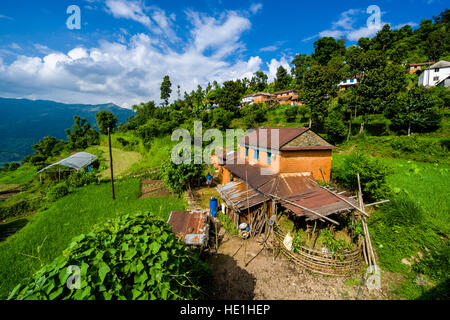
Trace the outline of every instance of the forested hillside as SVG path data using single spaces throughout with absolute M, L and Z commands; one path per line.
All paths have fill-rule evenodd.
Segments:
M 18 99 L 12 99 L 0 98 L 0 134 L 2 138 L 0 142 L 0 163 L 14 161 L 21 161 L 23 157 L 32 152 L 31 146 L 45 136 L 53 136 L 59 139 L 65 138 L 64 130 L 71 127 L 75 115 L 87 118 L 89 122 L 95 124 L 95 114 L 100 111 L 105 110 L 113 112 L 118 118 L 119 122 L 125 122 L 128 117 L 134 113 L 130 110 L 121 108 L 113 104 L 93 105 L 71 104 L 64 104 L 51 101 Z

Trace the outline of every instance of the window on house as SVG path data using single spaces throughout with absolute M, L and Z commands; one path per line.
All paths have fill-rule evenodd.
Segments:
M 259 150 L 255 150 L 255 159 L 258 160 L 259 160 Z
M 267 155 L 267 163 L 270 164 L 271 164 L 271 159 L 272 153 L 268 152 Z
M 441 69 L 437 68 L 433 71 L 438 72 L 439 72 L 439 70 Z
M 246 152 L 246 157 L 250 156 L 249 155 L 249 148 L 247 147 L 245 148 Z
M 439 77 L 435 77 L 434 76 L 433 81 L 438 81 L 439 79 Z

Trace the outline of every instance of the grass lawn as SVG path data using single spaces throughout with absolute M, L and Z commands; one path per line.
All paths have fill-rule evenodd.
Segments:
M 36 174 L 36 168 L 32 166 L 28 165 L 24 165 L 20 167 L 17 170 L 9 172 L 4 172 L 0 173 L 0 185 L 19 185 L 24 184 L 32 180 Z
M 426 163 L 403 159 L 383 158 L 379 157 L 380 160 L 391 168 L 392 172 L 386 179 L 394 194 L 407 193 L 410 198 L 424 210 L 424 221 L 419 225 L 410 225 L 403 227 L 395 225 L 381 225 L 377 223 L 371 224 L 369 219 L 369 226 L 374 245 L 379 257 L 381 268 L 401 274 L 404 279 L 397 283 L 391 284 L 393 291 L 401 297 L 409 299 L 417 299 L 427 293 L 428 288 L 417 285 L 416 280 L 417 274 L 401 262 L 404 257 L 411 260 L 410 255 L 416 255 L 418 251 L 425 252 L 424 248 L 443 247 L 448 240 L 450 232 L 450 202 L 448 198 L 448 190 L 450 190 L 450 165 Z M 344 159 L 344 155 L 335 153 L 333 156 L 332 167 L 339 167 Z M 435 288 L 441 288 L 442 284 L 435 281 L 434 286 L 430 291 L 439 291 Z M 438 289 L 442 291 L 435 295 L 442 299 L 443 289 Z M 382 211 L 378 211 L 372 214 L 376 216 L 385 213 Z M 445 270 L 445 263 L 436 268 Z
M 409 194 L 414 201 L 424 208 L 433 227 L 437 228 L 443 233 L 450 234 L 450 202 L 448 198 L 448 190 L 450 190 L 450 166 L 433 164 L 401 159 L 383 158 L 378 158 L 392 169 L 393 173 L 387 177 L 387 182 L 396 194 L 403 190 Z M 333 156 L 332 167 L 341 166 L 345 155 L 335 153 Z
M 131 151 L 126 151 L 116 148 L 112 148 L 113 159 L 114 175 L 118 176 L 122 175 L 130 169 L 133 165 L 137 163 L 142 159 L 142 155 L 137 152 Z M 105 163 L 107 168 L 100 173 L 100 178 L 106 178 L 110 177 L 110 172 L 109 165 L 110 163 L 109 148 L 104 146 L 97 146 L 94 148 L 101 150 L 105 159 Z
M 71 239 L 77 235 L 90 232 L 95 224 L 101 224 L 110 219 L 125 214 L 133 214 L 137 212 L 151 212 L 167 221 L 170 212 L 174 210 L 184 210 L 188 207 L 185 199 L 178 199 L 173 197 L 138 199 L 140 195 L 140 183 L 138 179 L 126 179 L 116 183 L 116 201 L 111 201 L 111 189 L 110 184 L 91 185 L 80 189 L 56 202 L 47 210 L 37 213 L 25 227 L 5 241 L 0 243 L 0 299 L 6 298 L 8 294 L 17 284 L 33 274 L 43 265 L 49 263 L 60 254 L 70 243 Z

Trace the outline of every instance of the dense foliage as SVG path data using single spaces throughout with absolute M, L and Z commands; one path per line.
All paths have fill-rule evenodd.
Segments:
M 194 163 L 187 164 L 183 163 L 179 164 L 175 164 L 170 160 L 165 161 L 161 167 L 161 175 L 162 179 L 167 185 L 171 191 L 175 193 L 180 194 L 185 190 L 189 188 L 197 186 L 202 183 L 202 177 L 204 169 L 203 165 L 194 164 Z
M 108 127 L 110 130 L 110 132 L 112 132 L 116 129 L 118 120 L 116 116 L 112 112 L 104 110 L 105 111 L 101 111 L 96 114 L 96 119 L 97 123 L 100 133 L 105 134 L 109 133 L 108 132 Z
M 354 191 L 358 191 L 357 173 L 359 173 L 363 196 L 365 201 L 377 201 L 386 199 L 389 195 L 391 191 L 386 182 L 386 177 L 391 171 L 390 169 L 376 158 L 369 157 L 360 153 L 352 153 L 346 157 L 341 167 L 334 168 L 332 175 L 333 179 L 342 185 Z
M 27 300 L 53 300 L 57 299 L 90 300 L 110 300 L 135 299 L 148 300 L 161 299 L 165 300 L 176 299 L 200 299 L 204 293 L 202 286 L 207 278 L 209 269 L 196 255 L 188 250 L 175 236 L 167 224 L 151 215 L 139 214 L 135 216 L 124 216 L 119 219 L 110 221 L 94 232 L 76 237 L 62 255 L 55 259 L 53 263 L 45 266 L 36 273 L 33 278 L 23 284 L 19 284 L 10 294 L 10 299 Z M 70 278 L 74 271 L 69 266 L 78 266 L 80 271 L 79 278 Z

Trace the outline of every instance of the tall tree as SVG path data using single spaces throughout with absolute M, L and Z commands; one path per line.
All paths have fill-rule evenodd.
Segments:
M 312 64 L 310 68 L 305 72 L 303 86 L 301 93 L 302 100 L 310 109 L 310 120 L 309 127 L 320 128 L 323 124 L 328 112 L 328 105 L 331 99 L 335 97 L 338 91 L 338 84 L 341 80 L 343 75 L 342 72 L 343 64 L 341 60 L 337 59 L 332 59 L 328 65 L 324 66 L 317 63 Z
M 252 78 L 250 82 L 250 90 L 253 92 L 260 92 L 265 91 L 267 86 L 268 76 L 262 71 L 257 71 Z
M 165 75 L 160 89 L 161 91 L 161 96 L 160 96 L 163 101 L 165 106 L 168 106 L 169 102 L 170 96 L 172 92 L 171 86 L 172 86 L 170 79 L 168 75 Z
M 118 119 L 112 112 L 104 110 L 97 113 L 96 116 L 97 125 L 101 134 L 106 134 L 108 133 L 108 127 L 112 133 L 116 128 Z
M 404 68 L 400 65 L 389 64 L 389 65 L 372 69 L 365 72 L 361 81 L 354 90 L 356 98 L 357 107 L 359 114 L 363 116 L 361 124 L 360 131 L 362 134 L 369 113 L 383 113 L 391 104 L 396 103 L 397 96 L 406 86 L 406 78 Z
M 311 64 L 311 56 L 309 56 L 305 54 L 297 54 L 296 56 L 291 63 L 293 66 L 291 70 L 292 75 L 295 77 L 296 84 L 299 86 L 302 84 L 305 72 L 310 68 Z
M 222 107 L 226 110 L 234 112 L 238 110 L 242 97 L 245 93 L 246 89 L 240 80 L 234 81 L 228 81 L 224 82 L 220 92 L 221 107 Z
M 278 91 L 284 90 L 288 89 L 291 82 L 291 78 L 288 73 L 288 72 L 283 66 L 279 66 L 277 70 L 275 82 L 274 80 L 275 88 L 275 90 Z
M 62 152 L 64 148 L 65 142 L 61 140 L 58 141 L 55 137 L 47 136 L 42 140 L 32 146 L 34 153 L 28 156 L 24 160 L 24 162 L 29 162 L 39 167 L 44 166 L 46 161 L 49 157 L 53 157 L 58 155 Z
M 312 58 L 320 64 L 325 65 L 330 61 L 332 57 L 337 56 L 344 56 L 346 48 L 345 47 L 345 40 L 336 40 L 332 37 L 324 37 L 317 40 L 314 44 L 314 52 Z
M 68 146 L 70 150 L 75 150 L 84 149 L 91 145 L 95 145 L 99 143 L 99 133 L 95 129 L 91 128 L 91 126 L 85 117 L 83 119 L 79 116 L 74 116 L 74 123 L 71 129 L 66 129 L 66 131 L 68 142 Z
M 391 105 L 387 111 L 386 116 L 391 119 L 393 127 L 399 130 L 405 130 L 409 137 L 412 132 L 423 132 L 435 130 L 439 127 L 442 118 L 442 114 L 439 110 L 441 101 L 435 99 L 430 90 L 422 86 L 420 87 L 416 87 L 400 96 L 396 103 Z

